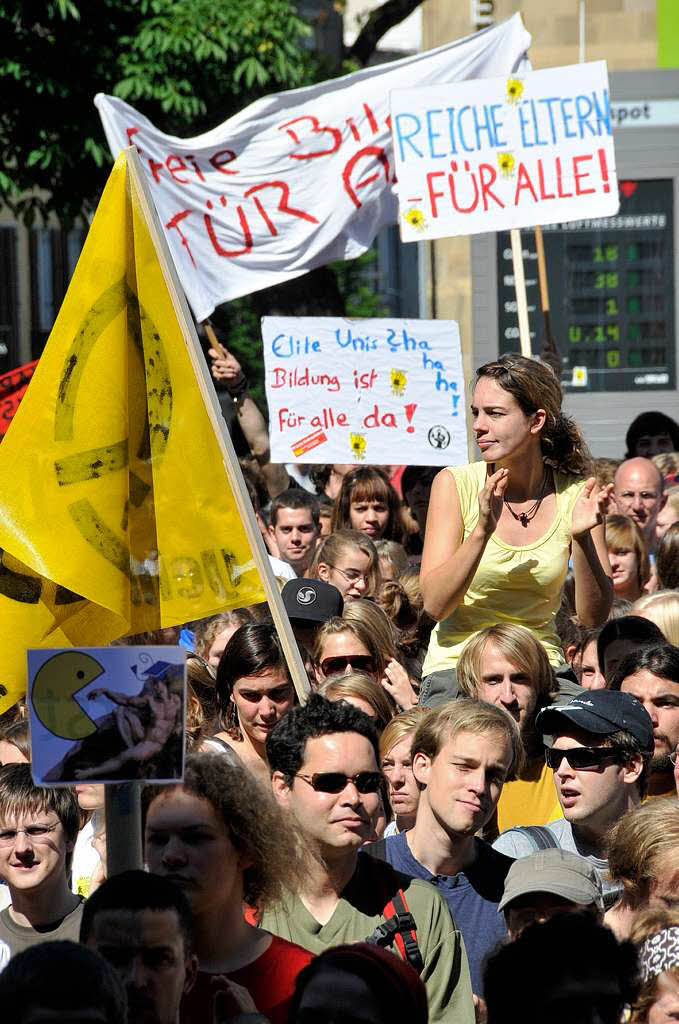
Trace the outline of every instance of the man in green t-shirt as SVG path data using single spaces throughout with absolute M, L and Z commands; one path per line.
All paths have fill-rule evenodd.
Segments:
M 338 944 L 365 941 L 385 919 L 385 907 L 401 891 L 414 922 L 406 937 L 409 941 L 414 930 L 421 960 L 420 975 L 428 993 L 430 1023 L 474 1024 L 474 1011 L 469 970 L 463 941 L 442 898 L 429 883 L 404 876 L 383 862 L 358 856 L 360 848 L 371 835 L 379 806 L 380 773 L 377 736 L 367 715 L 342 701 L 333 703 L 314 693 L 305 706 L 293 709 L 273 730 L 267 742 L 267 755 L 272 772 L 273 792 L 280 804 L 291 810 L 313 854 L 305 887 L 263 915 L 261 923 L 265 928 L 316 953 Z M 399 953 L 396 941 L 390 948 Z

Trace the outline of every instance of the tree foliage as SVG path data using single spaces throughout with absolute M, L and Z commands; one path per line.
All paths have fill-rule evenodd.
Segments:
M 0 0 L 0 36 L 6 44 L 0 51 L 0 144 L 4 156 L 0 170 L 0 200 L 29 225 L 37 218 L 55 214 L 64 227 L 93 210 L 109 173 L 111 158 L 93 98 L 99 92 L 117 95 L 139 109 L 162 131 L 181 136 L 195 135 L 216 125 L 261 96 L 355 70 L 368 61 L 382 35 L 422 0 L 390 0 L 371 14 L 340 68 L 304 46 L 311 31 L 298 14 L 295 0 Z M 374 291 L 365 284 L 364 268 L 376 255 L 369 253 L 357 260 L 323 267 L 277 288 L 271 288 L 221 306 L 214 320 L 227 331 L 231 347 L 248 372 L 259 399 L 264 395 L 259 319 L 263 314 L 376 316 L 384 312 Z
M 139 107 L 165 132 L 193 135 L 222 121 L 262 94 L 298 86 L 314 79 L 314 60 L 302 44 L 310 30 L 296 13 L 293 0 L 86 0 L 48 0 L 0 0 L 0 37 L 12 44 L 0 56 L 0 143 L 4 156 L 0 179 L 0 199 L 29 224 L 37 213 L 55 212 L 64 224 L 93 207 L 106 179 L 111 159 L 93 99 L 97 92 L 112 93 Z

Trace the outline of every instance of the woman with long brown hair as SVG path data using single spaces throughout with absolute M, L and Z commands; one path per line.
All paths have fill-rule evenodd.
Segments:
M 593 626 L 605 621 L 613 596 L 603 525 L 613 486 L 599 488 L 594 477 L 589 477 L 590 457 L 577 425 L 561 413 L 562 389 L 553 371 L 539 361 L 509 354 L 478 369 L 472 404 L 472 426 L 481 454 L 481 462 L 442 470 L 433 481 L 421 570 L 421 585 L 426 609 L 436 620 L 423 670 L 423 700 L 432 686 L 455 692 L 454 669 L 465 643 L 476 631 L 500 623 L 523 623 L 544 646 L 554 667 L 565 662 L 554 622 L 570 558 L 574 563 L 576 612 L 582 625 Z M 430 676 L 439 672 L 446 675 L 434 681 Z
M 244 765 L 268 783 L 269 775 L 265 749 L 266 741 L 272 729 L 295 703 L 295 692 L 280 641 L 273 626 L 266 623 L 251 623 L 240 627 L 228 642 L 217 669 L 217 698 L 220 714 L 221 731 L 216 733 L 216 739 L 220 740 L 236 753 Z
M 401 500 L 382 469 L 372 466 L 360 466 L 353 469 L 344 476 L 341 488 L 338 496 L 332 521 L 332 532 L 342 529 L 354 529 L 366 534 L 373 542 L 382 538 L 402 542 L 404 536 L 403 521 L 401 517 Z

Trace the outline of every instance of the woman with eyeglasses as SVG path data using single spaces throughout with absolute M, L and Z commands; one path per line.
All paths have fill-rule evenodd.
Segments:
M 407 710 L 418 703 L 418 694 L 415 689 L 406 669 L 402 663 L 397 646 L 397 634 L 393 624 L 382 607 L 370 600 L 357 600 L 345 606 L 342 616 L 345 622 L 360 626 L 374 638 L 386 663 L 383 671 L 378 676 L 378 680 L 400 710 Z
M 380 582 L 379 562 L 377 552 L 371 540 L 364 534 L 356 530 L 345 529 L 330 534 L 319 546 L 307 575 L 311 579 L 317 579 L 333 585 L 340 591 L 346 603 L 359 598 L 374 597 Z
M 273 625 L 266 623 L 250 623 L 238 628 L 227 644 L 217 670 L 217 698 L 220 714 L 221 731 L 217 731 L 214 738 L 221 741 L 234 751 L 246 767 L 268 783 L 269 772 L 265 749 L 266 740 L 273 728 L 295 703 L 295 692 L 280 641 Z

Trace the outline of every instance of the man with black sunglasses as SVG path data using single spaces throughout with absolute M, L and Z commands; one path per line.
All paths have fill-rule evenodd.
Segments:
M 301 892 L 287 894 L 285 900 L 262 915 L 262 927 L 315 953 L 339 944 L 369 940 L 385 946 L 417 966 L 427 991 L 430 1024 L 472 1024 L 475 1020 L 468 963 L 463 941 L 440 894 L 426 882 L 412 879 L 373 857 L 359 857 L 359 850 L 372 833 L 380 804 L 379 754 L 377 736 L 369 716 L 344 702 L 331 702 L 313 693 L 305 706 L 292 709 L 273 729 L 266 744 L 274 794 L 279 803 L 292 813 L 306 844 L 316 854 L 310 861 L 307 883 Z
M 501 834 L 494 844 L 495 849 L 514 857 L 524 857 L 539 849 L 557 847 L 574 852 L 586 858 L 600 873 L 604 889 L 604 901 L 608 907 L 618 893 L 607 877 L 605 846 L 608 831 L 622 815 L 640 803 L 646 793 L 650 760 L 654 746 L 652 721 L 642 704 L 631 695 L 605 689 L 588 692 L 563 705 L 553 705 L 543 709 L 537 717 L 536 726 L 544 738 L 546 762 L 552 770 L 563 817 L 545 826 L 512 828 Z

